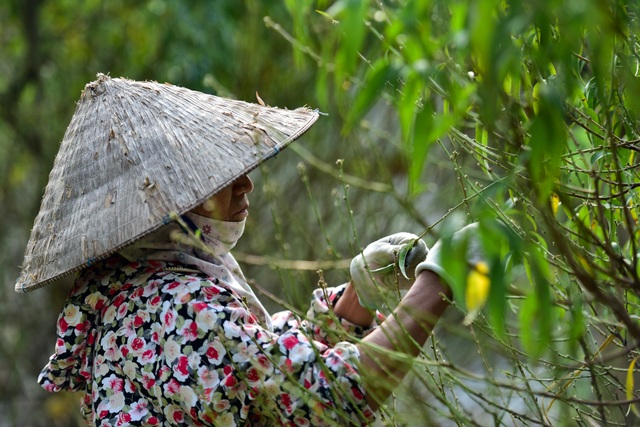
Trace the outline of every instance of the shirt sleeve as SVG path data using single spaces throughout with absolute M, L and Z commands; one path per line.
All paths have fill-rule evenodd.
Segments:
M 311 335 L 303 328 L 292 326 L 283 331 L 273 332 L 261 326 L 256 318 L 237 296 L 218 281 L 199 280 L 169 285 L 174 298 L 164 301 L 160 309 L 161 324 L 154 328 L 159 332 L 158 341 L 164 351 L 154 387 L 150 392 L 161 399 L 160 405 L 166 408 L 176 406 L 196 422 L 206 424 L 235 425 L 278 425 L 305 426 L 366 425 L 374 419 L 373 413 L 367 405 L 358 369 L 360 356 L 356 346 L 345 341 L 331 345 L 318 334 Z
M 346 283 L 337 287 L 319 288 L 313 292 L 309 309 L 304 318 L 289 310 L 276 313 L 272 316 L 274 329 L 278 333 L 283 333 L 293 329 L 303 330 L 312 340 L 317 341 L 329 346 L 333 346 L 345 340 L 350 341 L 362 339 L 377 328 L 378 323 L 385 319 L 381 313 L 376 313 L 376 318 L 369 327 L 362 327 L 334 314 L 333 308 L 345 292 Z

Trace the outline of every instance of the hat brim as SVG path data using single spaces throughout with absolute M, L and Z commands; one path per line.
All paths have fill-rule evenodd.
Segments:
M 21 274 L 15 286 L 16 291 L 25 292 L 40 288 L 109 256 L 168 222 L 174 216 L 187 212 L 276 154 L 309 129 L 318 118 L 318 112 L 307 108 L 288 110 L 217 97 L 173 85 L 111 78 L 100 74 L 98 79 L 85 87 L 59 149 L 26 250 Z

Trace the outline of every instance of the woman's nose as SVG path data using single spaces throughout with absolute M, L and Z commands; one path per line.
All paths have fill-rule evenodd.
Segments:
M 233 189 L 234 193 L 238 195 L 247 193 L 251 193 L 253 191 L 254 187 L 252 180 L 246 175 L 244 175 L 239 178 L 233 183 Z

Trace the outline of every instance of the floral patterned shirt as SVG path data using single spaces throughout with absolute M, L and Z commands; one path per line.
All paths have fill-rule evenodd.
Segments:
M 72 390 L 84 391 L 81 408 L 88 425 L 100 426 L 301 426 L 365 425 L 374 420 L 374 414 L 367 405 L 358 370 L 359 354 L 355 345 L 341 340 L 350 335 L 360 337 L 369 331 L 335 318 L 329 307 L 337 301 L 345 287 L 319 289 L 314 292 L 310 309 L 304 319 L 288 311 L 273 315 L 273 330 L 264 327 L 236 293 L 218 278 L 199 273 L 172 271 L 173 264 L 159 261 L 129 262 L 117 255 L 84 271 L 80 276 L 58 320 L 58 336 L 54 354 L 40 375 L 39 382 L 47 391 Z

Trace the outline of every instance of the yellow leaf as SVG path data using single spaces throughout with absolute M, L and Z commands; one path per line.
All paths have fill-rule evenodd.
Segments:
M 552 211 L 554 215 L 555 216 L 557 212 L 560 202 L 559 198 L 557 194 L 553 193 L 551 196 L 551 203 Z
M 487 300 L 490 288 L 489 269 L 485 262 L 478 262 L 470 272 L 467 277 L 467 283 L 465 297 L 465 301 L 468 312 L 464 323 L 467 325 L 473 321 L 479 312 L 484 306 Z
M 634 370 L 636 362 L 640 356 L 636 356 L 631 362 L 628 368 L 626 378 L 626 400 L 632 400 L 634 396 L 633 390 L 634 388 Z M 637 409 L 635 404 L 631 404 L 630 407 L 636 416 L 640 416 L 640 411 Z
M 585 258 L 579 255 L 577 257 L 580 263 L 587 273 L 592 274 L 593 274 L 593 270 L 592 270 L 591 266 Z

